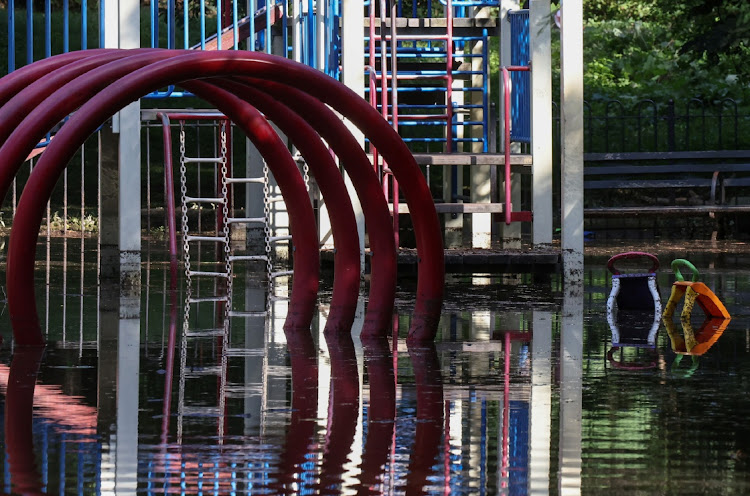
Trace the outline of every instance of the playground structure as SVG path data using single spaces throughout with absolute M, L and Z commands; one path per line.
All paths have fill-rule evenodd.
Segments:
M 306 80 L 309 92 L 350 118 L 379 148 L 382 154 L 391 161 L 394 175 L 408 180 L 409 190 L 405 190 L 406 198 L 411 202 L 421 261 L 418 301 L 412 331 L 413 338 L 419 342 L 434 334 L 442 298 L 443 278 L 443 255 L 429 193 L 412 157 L 400 139 L 384 121 L 372 115 L 374 110 L 348 90 L 317 72 L 284 59 L 250 52 L 201 52 L 187 53 L 164 50 L 146 50 L 140 53 L 107 51 L 102 55 L 106 61 L 116 61 L 115 68 L 97 60 L 99 69 L 64 86 L 29 114 L 32 119 L 24 119 L 3 146 L 9 158 L 3 170 L 5 177 L 12 177 L 46 126 L 64 116 L 88 94 L 87 89 L 122 77 L 109 91 L 103 91 L 85 103 L 47 147 L 56 153 L 43 154 L 26 185 L 27 192 L 20 200 L 10 241 L 8 270 L 9 300 L 15 336 L 20 344 L 42 344 L 34 300 L 33 278 L 24 270 L 33 272 L 34 252 L 28 248 L 35 245 L 46 200 L 59 176 L 74 152 L 88 135 L 95 130 L 110 113 L 144 92 L 176 80 L 188 78 L 246 75 L 255 78 L 290 82 L 301 78 Z M 258 113 L 242 99 L 212 87 L 211 95 L 198 81 L 184 83 L 214 103 L 243 128 L 267 154 L 281 165 L 287 156 L 288 173 L 276 176 L 295 224 L 294 232 L 296 279 L 290 305 L 299 313 L 290 315 L 287 325 L 293 328 L 308 328 L 317 292 L 318 259 L 312 212 L 300 177 L 288 152 Z M 370 313 L 378 317 L 370 318 L 365 334 L 381 334 L 387 329 L 383 319 L 389 319 L 393 300 L 392 293 L 395 287 L 394 273 L 384 268 L 383 294 L 377 282 L 371 290 Z M 3 87 L 11 94 L 50 70 L 49 65 L 57 64 L 56 58 L 50 58 L 8 76 Z M 59 81 L 54 74 L 27 88 L 27 95 L 21 91 L 11 103 L 29 104 L 28 94 L 50 94 Z M 395 252 L 389 257 L 386 249 L 379 255 L 387 265 L 394 266 Z M 86 57 L 86 51 L 63 58 Z M 355 293 L 343 296 L 349 300 L 357 298 Z M 396 244 L 389 243 L 392 251 Z
M 502 241 L 512 248 L 521 237 L 521 223 L 529 223 L 532 246 L 546 248 L 552 243 L 551 114 L 549 40 L 551 27 L 549 1 L 532 1 L 527 11 L 512 2 L 405 2 L 357 4 L 353 2 L 287 2 L 246 6 L 223 1 L 211 6 L 203 1 L 192 10 L 178 8 L 173 1 L 160 6 L 155 2 L 141 14 L 123 2 L 104 2 L 81 23 L 99 22 L 99 40 L 82 33 L 79 45 L 72 35 L 68 16 L 63 30 L 46 24 L 44 36 L 44 57 L 78 48 L 99 47 L 134 48 L 142 45 L 139 32 L 147 26 L 150 47 L 193 49 L 253 49 L 294 59 L 331 75 L 365 97 L 390 121 L 411 147 L 427 179 L 445 232 L 446 246 L 491 247 Z M 140 149 L 140 139 L 129 126 L 140 128 L 137 104 L 117 115 L 113 124 L 123 161 Z M 397 243 L 399 239 L 399 216 L 409 212 L 400 199 L 398 182 L 393 182 L 389 167 L 373 148 L 374 161 L 391 211 Z M 9 22 L 9 71 L 21 66 L 21 52 L 26 51 L 26 64 L 39 58 L 40 44 L 27 28 L 25 45 L 22 32 Z M 177 101 L 190 93 L 184 89 L 169 84 L 150 93 L 145 98 Z M 573 220 L 574 229 L 563 229 L 563 238 L 578 236 L 573 202 L 565 211 L 564 220 Z M 490 62 L 496 48 L 502 69 L 497 82 L 490 81 Z M 319 239 L 328 239 L 327 207 L 321 206 Z M 8 12 L 11 22 L 21 16 L 10 2 Z M 562 190 L 574 200 L 579 193 L 573 186 Z M 52 40 L 59 31 L 64 45 L 58 48 Z M 362 237 L 363 214 L 355 210 Z M 154 119 L 154 112 L 143 111 L 141 119 Z M 575 178 L 576 171 L 569 168 L 564 180 Z M 568 24 L 579 21 L 571 9 Z M 493 86 L 506 94 L 495 97 Z M 26 21 L 33 19 L 33 12 L 26 11 Z M 133 233 L 124 237 L 133 245 Z M 127 123 L 129 111 L 136 122 Z M 565 146 L 567 156 L 573 149 Z
M 363 180 L 347 169 L 346 182 L 349 196 L 355 191 L 367 200 L 352 203 L 358 234 L 360 267 L 365 254 L 364 224 L 367 222 L 373 273 L 381 274 L 379 269 L 393 266 L 392 244 L 382 227 L 387 214 L 393 239 L 398 247 L 400 213 L 410 213 L 421 265 L 414 335 L 426 339 L 434 328 L 442 287 L 441 237 L 451 244 L 448 233 L 451 224 L 464 224 L 463 214 L 470 213 L 472 246 L 489 247 L 493 215 L 501 214 L 507 226 L 531 220 L 534 246 L 548 247 L 552 239 L 551 176 L 546 134 L 550 124 L 544 113 L 550 109 L 545 98 L 539 99 L 532 119 L 524 95 L 548 87 L 542 93 L 548 95 L 549 2 L 532 2 L 527 24 L 524 13 L 510 14 L 510 3 L 500 3 L 500 32 L 512 36 L 514 30 L 518 42 L 502 44 L 503 52 L 516 45 L 515 66 L 512 61 L 502 69 L 504 150 L 493 155 L 490 145 L 494 124 L 488 96 L 488 26 L 497 26 L 488 4 L 427 5 L 426 17 L 402 17 L 404 4 L 368 5 L 364 17 L 360 6 L 326 4 L 304 5 L 299 3 L 251 7 L 244 17 L 238 5 L 216 4 L 216 30 L 206 30 L 205 3 L 200 4 L 200 36 L 194 44 L 190 25 L 194 24 L 186 8 L 182 20 L 183 46 L 192 52 L 137 48 L 140 45 L 138 8 L 128 10 L 127 2 L 101 3 L 100 20 L 100 47 L 136 48 L 126 60 L 124 54 L 105 49 L 72 52 L 52 57 L 52 27 L 45 27 L 45 60 L 34 62 L 33 31 L 27 30 L 27 64 L 3 78 L 4 148 L 10 158 L 1 184 L 7 192 L 17 168 L 40 148 L 65 150 L 67 157 L 113 113 L 111 133 L 105 133 L 101 147 L 116 146 L 117 158 L 111 165 L 101 165 L 100 177 L 115 166 L 117 181 L 102 183 L 102 198 L 119 197 L 115 208 L 102 208 L 102 226 L 119 218 L 117 232 L 101 233 L 101 242 L 118 247 L 123 287 L 138 288 L 140 259 L 140 205 L 134 201 L 140 189 L 140 166 L 125 166 L 140 162 L 140 116 L 138 98 L 175 98 L 199 94 L 237 125 L 243 117 L 249 125 L 261 114 L 251 115 L 249 107 L 231 93 L 255 100 L 263 97 L 245 97 L 244 94 L 260 91 L 278 98 L 309 122 L 312 122 L 346 169 L 348 158 L 356 155 L 360 169 L 365 162 L 377 172 L 380 199 L 375 200 L 373 183 L 363 184 Z M 424 129 L 404 140 L 428 150 L 437 142 L 441 152 L 410 155 L 403 146 L 377 142 L 384 138 L 370 135 L 374 131 L 348 133 L 340 122 L 293 86 L 303 80 L 323 81 L 325 77 L 310 69 L 293 82 L 287 78 L 286 85 L 274 86 L 273 82 L 262 83 L 260 88 L 246 89 L 259 84 L 256 80 L 237 80 L 240 64 L 230 70 L 229 66 L 251 52 L 251 59 L 266 60 L 261 53 L 239 49 L 241 45 L 290 57 L 313 68 L 319 68 L 365 95 L 365 73 L 368 79 L 370 106 L 366 112 L 361 102 L 355 102 L 350 95 L 344 108 L 335 109 L 361 128 L 353 107 L 367 115 L 371 125 L 376 112 L 386 119 L 377 127 L 381 133 L 386 122 L 400 132 L 418 124 Z M 318 264 L 314 236 L 320 241 L 337 221 L 338 229 L 351 231 L 351 222 L 333 218 L 340 215 L 331 213 L 339 193 L 320 199 L 316 234 L 308 229 L 316 225 L 309 206 L 299 200 L 305 197 L 298 178 L 291 180 L 293 163 L 286 155 L 283 167 L 274 178 L 280 189 L 288 189 L 282 205 L 304 233 L 295 242 L 296 281 L 314 281 L 298 269 L 305 266 L 309 272 Z M 37 328 L 31 283 L 17 276 L 32 267 L 34 258 L 23 251 L 36 238 L 35 229 L 43 214 L 40 204 L 29 210 L 29 192 L 17 207 L 11 255 L 19 263 L 10 265 L 7 279 L 13 285 L 12 305 L 23 311 L 12 312 L 19 327 Z M 167 2 L 165 16 L 159 16 L 159 6 L 151 6 L 151 46 L 159 47 L 163 42 L 169 49 L 177 46 L 178 25 L 174 3 Z M 369 321 L 372 329 L 384 329 L 391 300 L 393 268 L 384 269 L 383 284 L 373 278 Z M 228 239 L 232 199 L 218 195 L 187 196 L 185 203 L 217 203 L 225 223 L 216 236 L 185 235 L 183 259 L 189 257 L 188 242 Z M 42 154 L 26 185 L 29 190 L 40 187 L 48 198 L 60 171 L 66 167 Z M 282 152 L 280 139 L 264 152 L 255 146 L 264 159 L 246 164 L 247 175 L 217 178 L 223 189 L 232 189 L 227 184 L 243 181 L 248 188 L 261 174 L 250 174 L 252 167 L 281 167 L 267 158 Z M 532 209 L 519 210 L 521 176 L 513 172 L 514 163 L 533 170 Z M 140 68 L 150 75 L 138 83 L 133 75 L 131 93 L 116 94 L 106 86 Z M 205 81 L 184 81 L 189 76 L 184 67 L 176 67 L 167 60 L 178 55 L 196 59 L 192 78 L 223 76 L 211 82 L 210 90 Z M 9 69 L 16 69 L 15 5 L 9 5 Z M 315 283 L 294 284 L 307 287 L 304 297 L 301 289 L 293 292 L 294 308 L 310 307 L 314 300 Z M 72 117 L 53 135 L 58 124 L 84 103 L 83 92 L 103 91 L 94 99 L 101 107 L 88 102 L 77 114 L 94 111 L 91 116 Z M 430 183 L 430 168 L 439 164 L 442 169 L 442 194 L 446 202 L 432 203 L 437 193 Z M 576 266 L 582 247 L 563 250 L 569 270 Z M 445 236 L 434 230 L 433 212 L 450 214 L 445 220 Z M 575 239 L 582 224 L 563 229 L 563 249 Z M 531 154 L 511 155 L 511 140 L 527 143 Z M 416 103 L 405 96 L 442 94 L 436 103 Z M 348 327 L 352 305 L 350 299 L 342 306 L 342 329 Z M 39 121 L 18 124 L 30 107 L 42 101 L 31 114 Z M 581 213 L 580 201 L 565 209 L 567 219 Z M 531 72 L 523 59 L 532 59 L 537 52 L 542 62 Z M 365 69 L 359 45 L 364 37 L 368 60 L 371 64 Z M 372 159 L 363 158 L 362 147 L 355 142 L 367 140 Z M 492 202 L 492 192 L 499 189 L 505 192 L 502 203 Z M 346 279 L 342 274 L 352 272 L 350 265 L 337 271 L 337 282 Z M 236 164 L 228 163 L 229 152 L 221 163 L 223 168 L 237 170 Z M 422 13 L 425 6 L 412 3 L 412 16 Z M 313 168 L 309 153 L 300 153 L 306 167 Z M 64 52 L 69 51 L 68 26 L 64 27 Z M 462 166 L 471 165 L 471 180 L 461 174 Z M 436 138 L 423 130 L 429 127 L 442 129 Z M 520 231 L 507 231 L 504 239 L 518 239 Z M 428 33 L 440 26 L 441 34 L 414 34 L 428 28 Z M 410 176 L 397 177 L 407 161 Z M 68 136 L 70 150 L 55 143 Z M 69 81 L 67 91 L 52 93 L 55 88 Z M 352 249 L 335 258 L 351 261 Z M 479 102 L 466 102 L 471 95 L 482 94 Z M 255 218 L 248 201 L 245 218 Z M 29 84 L 43 74 L 51 73 L 38 84 Z M 461 194 L 470 182 L 471 199 Z M 165 19 L 166 38 L 160 35 L 162 18 Z M 472 79 L 472 84 L 454 84 L 461 79 Z M 516 19 L 503 31 L 504 19 Z M 338 286 L 354 285 L 355 276 Z M 474 36 L 478 25 L 483 25 L 481 37 Z M 158 70 L 175 70 L 173 75 L 159 74 Z M 570 147 L 573 163 L 579 150 Z M 86 49 L 90 43 L 82 36 L 81 47 Z M 170 224 L 170 235 L 175 236 L 174 218 Z M 535 46 L 535 33 L 541 33 L 541 42 Z M 288 324 L 305 326 L 304 319 Z M 331 105 L 320 92 L 315 96 Z M 52 95 L 62 103 L 51 105 Z M 443 18 L 432 17 L 442 9 Z M 204 68 L 215 62 L 213 72 Z M 245 114 L 230 109 L 240 106 Z M 29 6 L 27 20 L 34 18 Z M 415 164 L 422 164 L 424 177 Z M 575 198 L 575 183 L 569 197 Z M 387 148 L 402 146 L 399 152 Z M 118 212 L 109 219 L 110 209 Z M 322 192 L 327 187 L 315 183 Z M 504 173 L 496 174 L 500 165 Z

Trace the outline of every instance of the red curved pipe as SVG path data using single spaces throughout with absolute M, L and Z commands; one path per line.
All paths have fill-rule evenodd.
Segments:
M 410 458 L 406 487 L 407 494 L 426 494 L 426 485 L 429 478 L 433 473 L 433 467 L 440 453 L 441 442 L 443 441 L 443 416 L 444 410 L 442 377 L 438 357 L 434 343 L 429 343 L 419 347 L 409 346 L 408 350 L 412 363 L 417 391 L 417 420 L 414 449 Z
M 73 62 L 103 53 L 114 51 L 110 49 L 92 49 L 83 51 L 70 52 L 53 56 L 30 64 L 16 70 L 0 78 L 0 105 L 3 105 L 18 92 L 56 69 Z
M 397 262 L 396 246 L 387 203 L 382 193 L 377 177 L 368 158 L 359 144 L 339 117 L 320 101 L 301 91 L 286 85 L 252 78 L 242 78 L 248 86 L 258 87 L 278 100 L 284 100 L 286 104 L 310 123 L 326 141 L 339 158 L 350 177 L 360 200 L 368 229 L 371 254 L 371 273 L 369 298 L 362 336 L 387 336 L 393 311 L 396 288 Z
M 297 312 L 289 315 L 285 325 L 293 327 L 309 329 L 317 293 L 318 277 L 317 269 L 319 265 L 316 234 L 314 230 L 314 216 L 301 178 L 294 163 L 285 146 L 279 141 L 277 136 L 263 118 L 262 123 L 267 127 L 264 132 L 266 136 L 277 140 L 277 153 L 286 157 L 284 170 L 279 169 L 278 160 L 270 160 L 271 166 L 277 176 L 281 177 L 279 184 L 282 191 L 294 199 L 287 201 L 290 213 L 298 209 L 299 218 L 305 220 L 297 223 L 301 226 L 298 230 L 303 233 L 301 241 L 294 240 L 296 245 L 305 248 L 295 255 L 297 271 L 292 294 L 292 306 Z M 34 289 L 31 280 L 15 274 L 23 272 L 21 267 L 25 266 L 27 270 L 33 270 L 34 250 L 15 249 L 14 267 L 7 274 L 9 285 L 14 288 L 12 297 L 16 310 L 11 315 L 17 343 L 21 345 L 36 345 L 44 343 L 40 333 L 33 293 Z M 75 95 L 80 92 L 85 92 L 86 83 L 79 78 L 61 90 L 63 97 L 58 91 L 49 99 L 61 115 L 66 115 L 70 110 L 63 103 L 75 101 Z M 53 166 L 57 175 L 47 175 L 33 193 L 27 193 L 28 202 L 33 203 L 43 189 L 50 191 L 61 171 L 69 159 L 61 160 L 57 157 Z M 38 131 L 44 127 L 44 113 L 40 120 L 27 126 L 29 119 L 23 121 L 19 128 L 4 145 L 0 152 L 7 147 L 18 150 L 18 143 L 24 140 L 22 135 L 18 140 L 14 139 L 17 133 L 26 132 L 33 135 L 35 126 L 37 132 L 42 134 L 46 131 Z M 19 232 L 34 246 L 38 235 L 38 228 L 26 228 L 30 212 L 21 213 L 19 202 L 19 212 L 15 223 Z M 100 123 L 86 131 L 75 130 L 73 125 L 65 125 L 66 130 L 61 136 L 75 135 L 72 151 L 66 151 L 69 157 L 85 139 Z M 38 163 L 34 177 L 39 177 L 61 148 L 63 143 L 58 143 L 52 150 L 56 150 Z M 99 84 L 110 71 L 120 76 L 121 71 L 109 64 L 90 74 Z M 132 66 L 134 58 L 148 64 L 154 54 L 145 54 L 132 57 L 116 64 Z M 16 157 L 18 163 L 15 170 L 19 167 L 23 159 L 17 158 L 25 155 L 25 151 L 21 151 Z M 234 106 L 242 106 L 243 102 L 238 99 L 232 102 Z M 30 178 L 27 187 L 40 180 Z M 32 120 L 40 113 L 38 109 L 31 114 Z M 287 191 L 293 183 L 295 187 L 291 194 Z M 102 121 L 110 114 L 104 111 Z M 42 221 L 38 213 L 36 222 Z M 167 55 L 167 51 L 162 51 L 161 56 Z M 125 105 L 120 98 L 120 106 Z M 56 122 L 60 119 L 48 119 Z M 33 131 L 28 131 L 29 126 Z
M 132 53 L 128 51 L 108 51 L 103 54 L 83 60 L 72 67 L 68 66 L 61 68 L 53 74 L 22 91 L 13 102 L 26 101 L 36 101 L 50 95 L 60 85 L 90 70 L 98 64 L 102 65 L 114 59 L 121 58 Z M 58 107 L 56 113 L 47 114 L 48 119 L 46 123 L 41 120 L 34 120 L 37 131 L 37 136 L 43 136 L 45 124 L 56 122 L 75 108 L 74 100 L 66 99 L 67 105 Z M 350 320 L 352 320 L 356 309 L 356 296 L 359 282 L 358 261 L 358 249 L 356 241 L 354 241 L 356 264 L 353 269 L 357 272 L 352 278 L 356 279 L 356 288 L 348 287 L 339 290 L 340 294 L 346 295 L 352 301 L 349 306 Z M 22 116 L 18 111 L 19 104 L 13 105 L 9 104 L 0 111 L 6 111 L 4 123 L 8 125 L 16 125 L 16 120 L 20 120 Z M 11 140 L 16 146 L 17 156 L 26 155 L 22 145 L 22 140 Z M 343 264 L 337 264 L 337 271 L 346 270 L 347 266 Z M 332 325 L 335 325 L 338 313 L 333 311 Z M 348 226 L 340 232 L 350 232 L 357 230 Z M 12 178 L 12 174 L 6 174 L 8 186 Z M 137 53 L 154 52 L 154 50 L 138 50 Z M 97 85 L 106 86 L 106 81 L 99 80 Z M 15 172 L 14 168 L 7 167 L 3 170 Z M 335 195 L 341 198 L 347 198 L 339 192 Z M 345 189 L 339 175 L 344 194 Z M 343 253 L 352 252 L 344 248 Z M 162 56 L 165 52 L 157 50 Z M 334 290 L 334 301 L 337 293 Z M 17 160 L 19 168 L 21 163 Z M 352 212 L 352 225 L 354 220 Z M 351 323 L 346 327 L 350 328 Z M 338 212 L 342 208 L 337 208 Z
M 58 87 L 59 81 L 53 78 L 49 83 L 46 77 L 41 79 L 28 94 L 22 92 L 4 105 L 3 108 L 18 109 L 17 102 L 28 107 L 21 112 L 11 112 L 3 115 L 4 125 L 13 131 L 8 137 L 2 136 L 4 140 L 0 153 L 0 198 L 4 198 L 18 170 L 26 159 L 29 153 L 51 128 L 90 98 L 93 92 L 103 89 L 113 81 L 147 64 L 173 56 L 164 51 L 150 50 L 145 53 L 138 51 L 112 51 L 108 53 L 120 53 L 126 56 L 108 63 L 98 69 L 84 71 L 74 80 L 76 74 L 68 72 L 69 80 L 74 82 Z M 105 69 L 111 69 L 111 74 L 101 75 Z M 37 105 L 29 111 L 28 105 Z M 72 86 L 73 91 L 64 91 Z M 56 72 L 66 70 L 60 67 Z
M 19 122 L 29 114 L 29 102 L 42 102 L 59 88 L 79 76 L 104 64 L 133 55 L 133 53 L 109 50 L 102 53 L 60 66 L 43 75 L 39 80 L 18 89 L 17 93 L 0 106 L 0 142 L 6 140 L 8 136 L 14 129 L 14 123 Z M 138 53 L 158 53 L 160 51 L 153 49 L 138 50 Z M 104 87 L 106 84 L 90 88 L 91 93 L 96 92 Z M 7 93 L 7 88 L 3 87 L 3 92 Z M 81 95 L 82 99 L 87 95 Z
M 131 51 L 107 50 L 102 53 L 79 60 L 74 64 L 65 65 L 50 73 L 46 77 L 23 89 L 6 105 L 0 109 L 0 140 L 5 139 L 10 132 L 27 113 L 28 101 L 42 101 L 61 86 L 78 76 L 107 63 L 137 53 L 160 52 L 163 57 L 163 51 L 150 49 Z M 358 255 L 358 246 L 355 239 L 352 245 L 356 251 L 352 255 L 351 248 L 345 247 L 346 241 L 345 236 L 339 236 L 336 273 L 356 271 L 348 279 L 355 282 L 334 291 L 332 317 L 329 321 L 329 325 L 336 325 L 339 314 L 337 294 L 346 296 L 350 301 L 345 307 L 350 317 L 345 317 L 342 326 L 349 329 L 356 309 L 356 296 L 359 284 Z M 341 187 L 335 193 L 323 194 L 332 199 L 331 203 L 335 204 L 335 198 L 347 199 L 346 190 L 340 175 L 336 172 Z M 69 100 L 65 108 L 61 108 L 49 118 L 48 123 L 53 119 L 57 121 L 75 107 Z M 350 225 L 338 228 L 340 232 L 356 232 L 356 226 L 352 212 Z M 5 174 L 5 184 L 9 186 L 12 179 L 12 174 Z M 37 128 L 42 136 L 45 131 L 41 129 L 45 126 L 37 120 Z M 347 207 L 337 205 L 336 215 L 346 215 L 340 212 Z M 106 86 L 106 82 L 100 80 L 99 85 L 102 87 Z M 172 260 L 172 267 L 176 267 L 176 260 Z M 353 255 L 356 262 L 348 261 Z M 176 273 L 173 269 L 172 278 L 176 278 Z M 316 156 L 323 156 L 318 149 Z M 23 149 L 20 142 L 17 149 Z M 323 183 L 322 190 L 327 189 Z M 315 139 L 319 141 L 316 134 Z M 9 172 L 9 168 L 4 169 Z
M 302 482 L 301 472 L 316 441 L 318 426 L 317 422 L 318 412 L 318 351 L 310 333 L 294 333 L 286 332 L 287 344 L 292 372 L 292 402 L 291 417 L 284 445 L 279 457 L 278 472 L 271 477 L 276 481 L 270 485 L 279 494 L 296 494 L 293 484 Z
M 307 91 L 334 107 L 360 127 L 390 163 L 403 187 L 414 220 L 420 266 L 416 305 L 409 337 L 411 342 L 433 339 L 436 332 L 442 299 L 444 276 L 442 241 L 436 214 L 428 188 L 414 159 L 396 133 L 360 98 L 353 92 L 313 69 L 277 57 L 259 53 L 239 52 L 196 52 L 177 56 L 169 60 L 147 66 L 125 77 L 116 85 L 110 86 L 89 101 L 74 117 L 96 111 L 102 112 L 102 107 L 106 105 L 108 111 L 116 111 L 115 101 L 122 106 L 152 89 L 191 78 L 243 75 L 277 80 L 294 84 L 304 81 Z M 25 319 L 18 311 L 24 309 L 23 298 L 16 297 L 8 298 L 12 313 L 23 323 Z M 9 266 L 30 279 L 33 272 L 33 258 L 23 265 L 11 264 L 9 252 Z M 85 92 L 91 83 L 88 76 L 65 86 L 69 90 L 73 88 Z M 23 244 L 11 242 L 18 250 L 36 239 L 41 215 L 36 220 L 33 215 L 27 220 L 35 219 L 37 233 L 26 237 Z M 29 225 L 15 223 L 14 231 L 20 232 L 31 230 Z M 16 278 L 11 284 L 24 286 L 23 278 Z M 37 187 L 30 195 L 42 193 L 45 189 Z M 33 295 L 33 286 L 24 296 Z
M 216 86 L 224 88 L 241 97 L 264 114 L 280 128 L 282 132 L 288 136 L 298 149 L 310 167 L 326 203 L 330 208 L 331 227 L 336 246 L 335 255 L 333 293 L 330 306 L 331 310 L 326 325 L 326 330 L 338 332 L 350 332 L 355 316 L 360 283 L 359 250 L 356 221 L 347 190 L 342 177 L 333 159 L 317 133 L 307 122 L 285 105 L 257 89 L 230 81 L 211 81 Z M 194 85 L 207 84 L 196 82 L 181 84 L 188 89 Z

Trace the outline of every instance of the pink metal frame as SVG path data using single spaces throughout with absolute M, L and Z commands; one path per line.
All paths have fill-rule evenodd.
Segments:
M 389 117 L 388 104 L 388 80 L 391 81 L 392 126 L 398 132 L 399 119 L 408 120 L 416 120 L 442 118 L 446 120 L 446 152 L 453 152 L 453 130 L 452 126 L 453 116 L 452 90 L 453 78 L 453 14 L 452 0 L 447 0 L 445 10 L 447 26 L 445 35 L 398 35 L 396 28 L 396 2 L 392 2 L 390 15 L 391 35 L 385 35 L 386 5 L 385 0 L 380 0 L 380 34 L 376 36 L 375 25 L 375 1 L 371 0 L 369 7 L 369 65 L 365 69 L 369 71 L 370 89 L 370 104 L 377 108 L 376 81 L 376 57 L 375 39 L 380 40 L 380 53 L 381 113 L 386 121 Z M 408 80 L 417 78 L 444 79 L 446 83 L 446 112 L 443 116 L 398 115 L 398 79 Z M 436 41 L 444 40 L 446 44 L 446 74 L 442 76 L 419 76 L 399 75 L 397 67 L 397 45 L 399 40 Z M 386 198 L 392 197 L 393 230 L 397 248 L 399 244 L 399 182 L 390 169 L 385 160 L 381 170 L 381 178 L 383 193 Z M 391 42 L 391 75 L 387 69 L 387 42 Z M 375 147 L 372 147 L 373 162 L 377 170 L 378 156 Z M 389 179 L 393 181 L 389 186 Z

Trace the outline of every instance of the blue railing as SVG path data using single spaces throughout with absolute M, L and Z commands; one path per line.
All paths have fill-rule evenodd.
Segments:
M 511 72 L 512 91 L 511 98 L 511 140 L 517 142 L 531 143 L 530 94 L 530 72 Z M 511 66 L 528 66 L 530 61 L 529 40 L 529 14 L 528 9 L 508 12 L 511 29 Z

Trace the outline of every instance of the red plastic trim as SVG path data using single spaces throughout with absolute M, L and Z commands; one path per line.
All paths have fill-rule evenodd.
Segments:
M 659 263 L 658 259 L 655 255 L 645 252 L 632 251 L 618 254 L 610 258 L 607 264 L 608 270 L 614 275 L 621 275 L 620 271 L 614 267 L 614 263 L 619 260 L 632 259 L 643 257 L 652 261 L 652 266 L 647 273 L 656 273 L 659 267 Z

